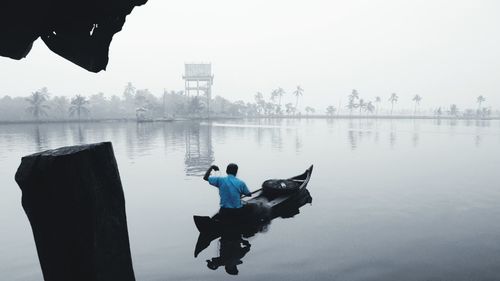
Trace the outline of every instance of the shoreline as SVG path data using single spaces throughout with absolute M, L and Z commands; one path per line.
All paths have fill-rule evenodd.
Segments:
M 336 115 L 332 116 L 324 115 L 312 115 L 290 116 L 280 116 L 273 115 L 269 116 L 213 116 L 208 118 L 206 117 L 182 117 L 177 119 L 161 120 L 163 119 L 153 120 L 145 120 L 139 121 L 134 118 L 114 118 L 94 119 L 74 120 L 70 119 L 56 120 L 0 120 L 0 125 L 19 124 L 45 124 L 62 123 L 66 124 L 75 123 L 127 123 L 131 122 L 138 123 L 164 123 L 209 120 L 229 120 L 234 119 L 238 120 L 251 119 L 324 119 L 328 120 L 343 119 L 371 119 L 375 120 L 379 119 L 388 120 L 455 120 L 478 121 L 491 121 L 500 120 L 500 116 L 496 116 L 479 118 L 474 116 L 469 117 L 459 116 L 461 117 L 447 116 L 418 116 L 396 115 L 392 116 L 388 115 L 371 116 L 348 115 Z

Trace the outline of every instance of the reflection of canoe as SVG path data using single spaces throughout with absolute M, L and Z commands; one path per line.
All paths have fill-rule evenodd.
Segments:
M 280 180 L 274 180 L 284 185 L 284 189 L 282 193 L 278 191 L 273 192 L 269 192 L 266 186 L 252 193 L 252 196 L 248 197 L 242 199 L 245 205 L 241 213 L 241 216 L 237 218 L 238 223 L 224 221 L 218 213 L 211 218 L 206 216 L 193 216 L 196 226 L 200 232 L 219 232 L 236 227 L 237 228 L 248 226 L 254 226 L 258 224 L 267 222 L 279 216 L 284 216 L 283 212 L 290 208 L 289 204 L 296 205 L 298 200 L 304 197 L 305 193 L 309 194 L 306 188 L 309 182 L 313 169 L 312 165 L 302 174 L 291 178 Z M 291 192 L 285 187 L 292 186 L 294 190 Z

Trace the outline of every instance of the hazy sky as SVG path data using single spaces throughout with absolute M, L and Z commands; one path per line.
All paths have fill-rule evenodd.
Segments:
M 228 0 L 150 0 L 146 5 L 135 9 L 128 18 L 123 30 L 113 38 L 108 69 L 96 75 L 86 71 L 50 52 L 39 39 L 28 56 L 22 62 L 0 57 L 0 95 L 23 96 L 45 85 L 53 94 L 71 96 L 77 94 L 90 95 L 101 91 L 108 95 L 121 94 L 127 81 L 131 81 L 139 88 L 147 88 L 159 96 L 164 88 L 171 90 L 183 90 L 182 74 L 184 62 L 212 62 L 214 73 L 214 94 L 234 100 L 252 100 L 256 91 L 262 91 L 267 98 L 270 90 L 281 86 L 289 93 L 299 84 L 305 89 L 302 105 L 312 105 L 322 111 L 327 104 L 338 105 L 339 99 L 345 104 L 347 95 L 355 87 L 367 101 L 380 94 L 385 102 L 392 91 L 400 95 L 400 106 L 411 107 L 411 97 L 416 94 L 423 96 L 422 107 L 457 103 L 459 107 L 472 106 L 480 93 L 488 99 L 486 104 L 500 109 L 500 0 L 429 0 L 415 1 L 393 0 L 378 1 L 374 0 L 325 1 L 259 0 L 248 1 Z

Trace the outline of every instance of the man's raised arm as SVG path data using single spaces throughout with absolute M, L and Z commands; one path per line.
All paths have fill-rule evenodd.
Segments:
M 219 171 L 219 170 L 218 166 L 214 165 L 213 165 L 209 167 L 205 174 L 203 178 L 206 181 L 208 181 L 208 179 L 212 171 L 212 170 Z

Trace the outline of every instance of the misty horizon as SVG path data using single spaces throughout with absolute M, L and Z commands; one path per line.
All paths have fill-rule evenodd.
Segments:
M 123 120 L 152 121 L 167 118 L 171 120 L 206 118 L 228 118 L 309 117 L 315 116 L 322 117 L 352 117 L 377 118 L 382 117 L 395 118 L 422 117 L 439 118 L 444 117 L 474 119 L 498 119 L 500 112 L 499 108 L 492 108 L 488 103 L 488 99 L 480 95 L 467 107 L 461 108 L 454 104 L 446 106 L 422 106 L 423 97 L 419 95 L 408 98 L 392 93 L 389 98 L 379 96 L 370 101 L 355 89 L 336 104 L 325 104 L 321 107 L 313 107 L 303 103 L 303 99 L 307 92 L 299 86 L 292 92 L 288 92 L 281 88 L 275 89 L 269 93 L 256 92 L 251 101 L 232 101 L 220 96 L 212 97 L 208 103 L 207 92 L 192 90 L 187 93 L 183 91 L 165 90 L 159 95 L 151 92 L 147 89 L 136 88 L 130 81 L 124 88 L 122 94 L 106 95 L 101 92 L 89 96 L 75 95 L 70 97 L 55 94 L 45 87 L 33 92 L 29 96 L 21 97 L 0 96 L 0 122 L 76 120 Z

